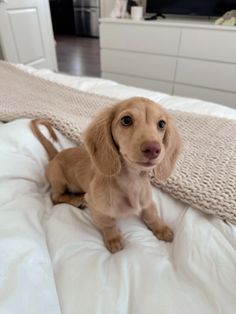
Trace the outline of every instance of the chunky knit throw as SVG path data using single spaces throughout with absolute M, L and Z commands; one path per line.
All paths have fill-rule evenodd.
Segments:
M 236 224 L 236 123 L 230 120 L 175 111 L 170 111 L 176 120 L 177 125 L 183 138 L 184 148 L 173 173 L 166 182 L 159 182 L 151 173 L 151 180 L 154 185 L 167 192 L 174 197 L 206 213 L 211 214 Z M 104 106 L 110 105 L 119 100 L 75 90 L 40 78 L 26 73 L 7 63 L 0 62 L 0 121 L 7 121 L 20 118 L 48 118 L 54 127 L 76 143 L 80 142 L 82 132 L 95 113 Z

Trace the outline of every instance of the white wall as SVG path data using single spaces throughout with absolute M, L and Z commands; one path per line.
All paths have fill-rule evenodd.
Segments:
M 102 18 L 105 17 L 109 17 L 112 10 L 114 6 L 115 2 L 115 0 L 101 0 L 100 3 L 101 7 L 100 12 L 100 14 Z
M 3 60 L 3 54 L 1 48 L 1 44 L 0 46 L 0 60 Z

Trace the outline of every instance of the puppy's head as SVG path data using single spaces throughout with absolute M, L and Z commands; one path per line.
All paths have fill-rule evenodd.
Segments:
M 119 173 L 123 161 L 131 167 L 143 171 L 148 171 L 154 168 L 156 176 L 161 180 L 166 179 L 171 173 L 180 150 L 181 143 L 179 135 L 173 124 L 171 117 L 157 104 L 147 99 L 139 97 L 135 97 L 119 103 L 101 112 L 93 121 L 89 126 L 85 133 L 85 144 L 93 162 L 99 171 L 105 175 L 113 175 Z

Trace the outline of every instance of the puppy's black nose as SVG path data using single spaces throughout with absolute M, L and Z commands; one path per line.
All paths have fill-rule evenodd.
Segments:
M 144 156 L 150 160 L 157 158 L 160 153 L 161 149 L 161 148 L 160 144 L 156 141 L 145 141 L 147 142 L 143 142 L 140 148 Z

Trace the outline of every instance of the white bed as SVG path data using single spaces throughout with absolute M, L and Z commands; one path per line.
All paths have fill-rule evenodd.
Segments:
M 29 131 L 29 120 L 21 119 L 0 126 L 0 301 L 0 313 L 5 314 L 114 314 L 190 314 L 236 314 L 236 227 L 215 218 L 207 216 L 195 210 L 154 188 L 153 193 L 161 216 L 175 231 L 175 241 L 170 244 L 158 241 L 136 216 L 119 222 L 125 242 L 125 249 L 113 256 L 105 248 L 100 234 L 93 225 L 88 210 L 82 211 L 66 204 L 52 206 L 49 187 L 44 176 L 44 168 L 47 162 L 47 157 L 43 148 Z M 82 90 L 122 99 L 137 95 L 149 97 L 168 108 L 207 114 L 236 119 L 236 110 L 198 100 L 174 97 L 159 93 L 129 87 L 101 79 L 81 78 L 55 74 L 46 70 L 36 70 L 19 65 L 22 69 L 48 79 Z M 60 148 L 68 147 L 73 144 L 59 133 Z

